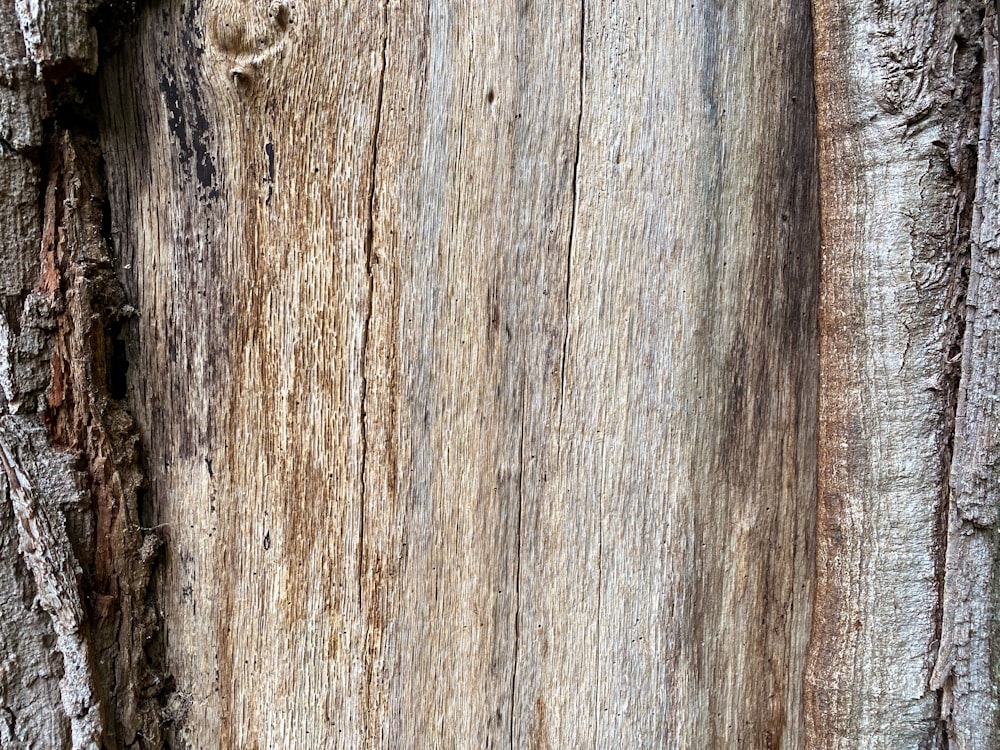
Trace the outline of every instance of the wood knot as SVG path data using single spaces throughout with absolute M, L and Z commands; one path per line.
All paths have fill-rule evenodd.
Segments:
M 291 19 L 291 9 L 288 3 L 283 0 L 274 0 L 269 4 L 268 15 L 272 25 L 279 31 L 284 32 L 287 28 Z
M 289 26 L 293 23 L 294 2 L 287 0 L 272 0 L 264 5 L 255 4 L 251 6 L 243 4 L 223 3 L 210 15 L 208 26 L 208 36 L 211 45 L 229 61 L 228 74 L 233 85 L 239 93 L 248 93 L 261 79 L 273 62 L 282 58 L 286 49 Z

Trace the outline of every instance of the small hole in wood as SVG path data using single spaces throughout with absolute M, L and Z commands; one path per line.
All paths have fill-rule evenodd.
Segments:
M 270 4 L 268 11 L 268 15 L 273 25 L 278 29 L 284 31 L 287 27 L 290 21 L 290 9 L 287 3 L 276 0 Z
M 247 70 L 241 67 L 237 67 L 230 70 L 230 76 L 233 83 L 238 92 L 243 93 L 248 92 L 252 84 L 252 76 Z

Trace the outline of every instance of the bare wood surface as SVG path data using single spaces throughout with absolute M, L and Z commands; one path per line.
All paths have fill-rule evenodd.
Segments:
M 806 3 L 518 4 L 478 5 L 163 2 L 142 12 L 136 35 L 104 68 L 102 131 L 113 203 L 112 230 L 135 307 L 130 395 L 148 452 L 149 492 L 167 541 L 164 593 L 167 659 L 179 686 L 172 707 L 176 740 L 194 747 L 799 747 L 802 739 L 801 685 L 811 592 L 817 255 L 809 24 Z
M 814 1 L 822 227 L 822 259 L 816 597 L 807 676 L 807 731 L 810 748 L 937 748 L 946 746 L 939 682 L 931 679 L 941 640 L 949 475 L 964 320 L 965 271 L 974 193 L 976 140 L 979 129 L 981 27 L 984 4 L 959 2 L 849 2 Z

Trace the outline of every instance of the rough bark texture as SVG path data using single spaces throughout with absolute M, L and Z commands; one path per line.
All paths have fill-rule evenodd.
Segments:
M 942 690 L 942 717 L 947 721 L 951 750 L 990 750 L 1000 745 L 1000 706 L 997 640 L 1000 599 L 998 588 L 998 509 L 1000 497 L 997 481 L 1000 464 L 1000 233 L 1000 154 L 993 147 L 994 132 L 1000 133 L 1000 102 L 996 6 L 988 3 L 984 25 L 982 110 L 975 200 L 961 377 L 955 426 L 954 453 L 951 467 L 947 549 L 941 645 L 931 685 Z
M 0 649 L 0 747 L 9 748 L 110 748 L 159 746 L 158 682 L 147 666 L 146 645 L 155 630 L 156 616 L 145 599 L 156 542 L 139 531 L 136 494 L 141 483 L 131 420 L 111 392 L 123 373 L 114 355 L 115 330 L 128 310 L 103 234 L 103 176 L 93 134 L 94 113 L 88 110 L 97 50 L 91 3 L 3 2 L 0 17 L 0 309 L 0 518 L 4 523 L 0 548 Z
M 808 7 L 806 2 L 687 3 L 350 3 L 169 0 L 143 12 L 137 35 L 102 69 L 103 137 L 112 196 L 112 230 L 138 317 L 130 324 L 130 397 L 149 456 L 150 495 L 168 541 L 163 585 L 168 661 L 177 681 L 172 734 L 177 747 L 798 747 L 802 738 L 801 686 L 811 593 L 816 374 L 817 222 Z
M 982 653 L 963 652 L 972 630 L 988 626 L 986 590 L 993 566 L 992 531 L 966 537 L 980 505 L 992 525 L 989 498 L 974 497 L 969 474 L 993 468 L 978 463 L 977 449 L 995 450 L 996 422 L 960 420 L 957 435 L 954 415 L 962 352 L 969 235 L 973 211 L 981 90 L 983 3 L 947 0 L 933 2 L 817 0 L 814 4 L 822 220 L 821 362 L 816 596 L 807 680 L 807 730 L 812 748 L 917 748 L 994 746 L 988 723 L 974 729 L 991 678 Z M 963 409 L 989 419 L 996 387 L 984 356 L 991 313 L 982 307 L 966 334 L 965 368 L 980 372 L 977 384 L 963 371 Z M 955 485 L 948 561 L 944 555 L 949 503 L 949 477 Z M 964 726 L 948 736 L 941 712 Z M 964 605 L 959 589 L 980 588 Z M 940 644 L 943 656 L 932 681 Z M 970 637 L 980 645 L 991 636 Z M 980 737 L 968 745 L 970 729 Z M 954 434 L 956 462 L 950 461 Z

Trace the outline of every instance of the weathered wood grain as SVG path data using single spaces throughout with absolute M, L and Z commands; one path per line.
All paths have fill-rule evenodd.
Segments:
M 143 10 L 136 34 L 102 69 L 102 136 L 113 205 L 112 231 L 137 315 L 131 333 L 129 394 L 147 451 L 149 494 L 167 542 L 164 596 L 167 659 L 178 684 L 172 707 L 175 740 L 181 747 L 800 747 L 802 740 L 801 682 L 810 605 L 815 459 L 817 219 L 809 18 L 806 2 L 714 3 L 410 4 L 169 0 Z
M 974 193 L 976 140 L 979 127 L 981 28 L 984 3 L 816 0 L 814 6 L 822 227 L 822 260 L 816 596 L 807 680 L 807 729 L 810 748 L 934 748 L 946 746 L 940 692 L 930 680 L 941 637 L 949 474 L 962 338 L 967 250 Z
M 577 223 L 571 255 L 568 347 L 560 440 L 563 484 L 548 503 L 585 497 L 597 534 L 598 624 L 595 664 L 587 677 L 595 696 L 598 746 L 796 746 L 800 737 L 800 678 L 810 595 L 814 441 L 816 222 L 808 12 L 799 4 L 665 6 L 651 13 L 641 6 L 595 3 L 585 8 L 588 21 Z M 572 548 L 576 540 L 566 534 L 558 543 Z

